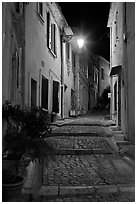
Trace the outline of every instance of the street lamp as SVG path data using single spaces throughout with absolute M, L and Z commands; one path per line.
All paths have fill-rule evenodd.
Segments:
M 81 49 L 82 48 L 84 44 L 84 40 L 82 38 L 78 38 L 80 39 L 77 39 L 77 41 L 79 49 Z

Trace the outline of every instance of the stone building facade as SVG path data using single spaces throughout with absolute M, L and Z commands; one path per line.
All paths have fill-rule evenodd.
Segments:
M 32 106 L 41 106 L 44 110 L 63 118 L 71 115 L 71 111 L 74 110 L 77 104 L 79 108 L 79 114 L 85 113 L 87 111 L 88 97 L 88 84 L 87 65 L 83 57 L 77 52 L 76 56 L 75 56 L 72 48 L 75 41 L 72 42 L 73 33 L 61 11 L 58 3 L 52 2 L 13 2 L 9 3 L 4 2 L 2 5 L 2 47 L 3 57 L 3 82 L 2 86 L 3 92 L 3 104 L 6 99 L 19 104 L 24 108 L 29 108 Z M 77 92 L 77 101 L 74 96 L 74 92 Z M 75 68 L 74 61 L 76 57 L 76 66 Z M 75 70 L 77 66 L 77 72 Z
M 68 26 L 66 21 L 62 15 L 61 11 L 56 3 L 29 3 L 26 9 L 25 14 L 25 37 L 26 41 L 25 54 L 25 67 L 26 71 L 25 76 L 25 89 L 29 91 L 25 94 L 25 104 L 32 105 L 36 105 L 40 106 L 44 109 L 54 113 L 61 117 L 61 113 L 64 118 L 65 114 L 60 112 L 65 110 L 67 115 L 68 111 L 66 109 L 70 107 L 70 102 L 67 104 L 64 104 L 64 110 L 61 107 L 63 103 L 65 103 L 65 93 L 61 92 L 61 87 L 66 83 L 62 84 L 62 80 L 67 81 L 66 76 L 66 70 L 71 71 L 71 67 L 70 58 L 66 63 L 66 52 L 67 52 L 65 48 L 66 44 L 63 40 L 62 35 L 64 28 Z M 70 87 L 67 94 L 70 99 Z M 65 71 L 62 74 L 62 69 Z
M 99 60 L 98 56 L 93 55 L 90 57 L 89 64 L 89 109 L 92 110 L 97 106 L 97 101 L 99 94 Z
M 10 100 L 14 103 L 23 105 L 24 93 L 24 48 L 25 44 L 24 35 L 25 27 L 24 22 L 24 10 L 23 3 L 7 3 L 3 2 L 2 5 L 2 104 L 3 102 L 4 104 L 5 100 Z
M 110 12 L 108 22 L 108 27 L 110 27 L 110 66 L 111 88 L 111 95 L 112 93 L 111 102 L 111 113 L 112 119 L 116 121 L 117 126 L 125 133 L 127 139 L 134 143 L 135 139 L 135 2 L 116 2 L 111 4 Z
M 89 99 L 89 110 L 91 110 L 91 111 L 95 108 L 97 108 L 98 104 L 98 98 L 102 96 L 103 91 L 110 85 L 109 68 L 109 62 L 107 60 L 100 56 L 94 55 L 92 53 L 92 56 L 90 56 L 89 65 Z
M 110 84 L 110 79 L 109 74 L 110 68 L 110 64 L 107 60 L 100 56 L 99 57 L 99 96 L 101 96 L 103 92 Z
M 89 75 L 88 74 L 88 60 L 89 60 L 86 52 L 83 46 L 82 50 L 78 48 L 77 40 L 79 37 L 79 35 L 73 31 L 74 33 L 74 35 L 72 39 L 71 38 L 72 56 L 72 68 L 74 75 L 74 107 L 71 108 L 74 110 L 75 110 L 75 115 L 80 115 L 84 114 L 88 112 L 88 97 L 89 93 L 88 80 Z

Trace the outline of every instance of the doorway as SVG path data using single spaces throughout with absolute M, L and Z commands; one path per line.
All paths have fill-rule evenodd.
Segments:
M 52 111 L 55 113 L 59 113 L 59 82 L 55 81 L 53 81 L 53 98 Z

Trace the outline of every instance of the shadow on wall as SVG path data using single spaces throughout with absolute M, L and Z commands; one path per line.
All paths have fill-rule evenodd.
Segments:
M 108 110 L 109 112 L 110 108 L 110 98 L 108 98 L 108 93 L 110 93 L 110 86 L 107 86 L 104 90 L 101 96 L 97 98 L 99 99 L 97 101 L 97 106 L 92 109 L 96 111 Z

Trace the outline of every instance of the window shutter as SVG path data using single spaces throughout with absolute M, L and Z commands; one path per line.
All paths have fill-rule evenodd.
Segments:
M 56 55 L 56 25 L 54 23 L 54 52 Z
M 51 24 L 51 48 L 53 52 L 54 50 L 54 24 Z
M 47 12 L 47 47 L 50 48 L 50 14 L 51 13 Z
M 56 39 L 55 41 L 56 37 L 56 32 L 55 28 L 56 30 L 55 24 L 51 24 L 51 48 L 55 55 L 56 53 Z

